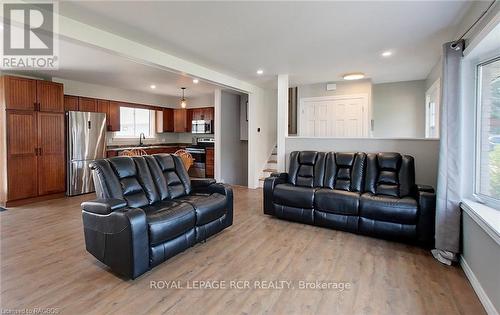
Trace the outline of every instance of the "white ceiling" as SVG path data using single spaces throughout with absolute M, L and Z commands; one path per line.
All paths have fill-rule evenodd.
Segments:
M 442 43 L 455 39 L 457 24 L 470 6 L 470 2 L 460 1 L 414 1 L 326 2 L 194 2 L 87 1 L 83 2 L 60 2 L 60 13 L 75 19 L 188 60 L 263 86 L 281 72 L 290 74 L 292 84 L 304 84 L 339 80 L 342 73 L 362 71 L 376 83 L 424 79 L 438 60 Z M 395 54 L 389 58 L 380 57 L 381 52 L 390 49 Z M 264 76 L 256 76 L 258 67 L 265 70 Z M 101 69 L 102 76 L 109 76 L 106 67 Z
M 38 76 L 56 77 L 100 85 L 161 95 L 180 97 L 182 93 L 180 87 L 187 87 L 185 94 L 187 98 L 200 97 L 213 93 L 217 86 L 200 80 L 198 84 L 194 84 L 191 77 L 142 64 L 97 48 L 82 45 L 82 44 L 60 40 L 60 49 L 59 70 L 37 70 L 31 75 Z M 149 85 L 156 85 L 156 89 L 151 89 Z

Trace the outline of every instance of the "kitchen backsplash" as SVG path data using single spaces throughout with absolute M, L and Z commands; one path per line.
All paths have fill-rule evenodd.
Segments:
M 148 138 L 142 141 L 146 144 L 169 143 L 193 143 L 193 138 L 208 137 L 213 137 L 213 134 L 203 134 L 181 133 L 157 133 L 155 138 Z M 108 145 L 120 145 L 129 144 L 133 145 L 139 143 L 139 138 L 130 139 L 130 138 L 125 139 L 117 138 L 113 138 L 113 132 L 107 132 L 106 136 Z

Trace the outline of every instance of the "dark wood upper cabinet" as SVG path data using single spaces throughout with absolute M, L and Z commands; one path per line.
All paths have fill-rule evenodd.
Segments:
M 38 135 L 37 140 L 39 149 L 38 150 L 38 194 L 41 195 L 63 192 L 65 191 L 65 167 L 64 132 L 64 114 L 44 112 L 39 112 L 37 115 Z
M 194 120 L 193 116 L 194 112 L 194 110 L 192 109 L 187 109 L 186 118 L 187 130 L 185 131 L 190 132 L 192 131 L 192 120 Z
M 174 132 L 174 110 L 169 108 L 162 110 L 162 120 L 163 124 L 162 129 L 163 132 Z
M 187 110 L 185 109 L 175 109 L 173 110 L 174 114 L 174 132 L 187 132 Z
M 22 110 L 27 110 L 32 111 L 37 109 L 37 81 L 33 79 L 29 79 L 25 78 L 9 76 L 3 76 L 3 80 L 5 103 L 7 109 Z
M 108 127 L 109 125 L 109 107 L 110 101 L 108 100 L 104 100 L 100 99 L 98 100 L 97 101 L 97 112 L 106 114 L 106 123 Z
M 32 111 L 8 110 L 6 114 L 7 166 L 7 200 L 16 200 L 38 196 L 37 186 L 37 125 L 36 112 Z
M 64 110 L 67 111 L 78 111 L 78 96 L 64 95 Z
M 78 110 L 82 112 L 97 112 L 97 100 L 92 98 L 83 97 L 79 97 L 79 101 Z
M 107 122 L 108 126 L 108 131 L 120 131 L 120 102 L 110 101 L 109 104 L 109 112 L 108 116 L 109 118 Z
M 37 80 L 37 95 L 38 111 L 63 113 L 64 111 L 63 84 L 55 82 Z

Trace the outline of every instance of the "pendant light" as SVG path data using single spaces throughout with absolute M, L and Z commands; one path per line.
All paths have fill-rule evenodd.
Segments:
M 187 104 L 185 97 L 185 89 L 187 88 L 183 87 L 180 89 L 182 89 L 182 93 L 181 106 L 182 108 L 186 108 Z

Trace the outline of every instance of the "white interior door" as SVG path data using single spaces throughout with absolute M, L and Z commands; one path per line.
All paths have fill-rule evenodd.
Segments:
M 340 97 L 324 97 L 318 98 L 302 99 L 300 103 L 299 120 L 299 135 L 311 137 L 365 137 L 368 131 L 366 111 L 367 111 L 367 97 L 363 96 L 344 96 Z

